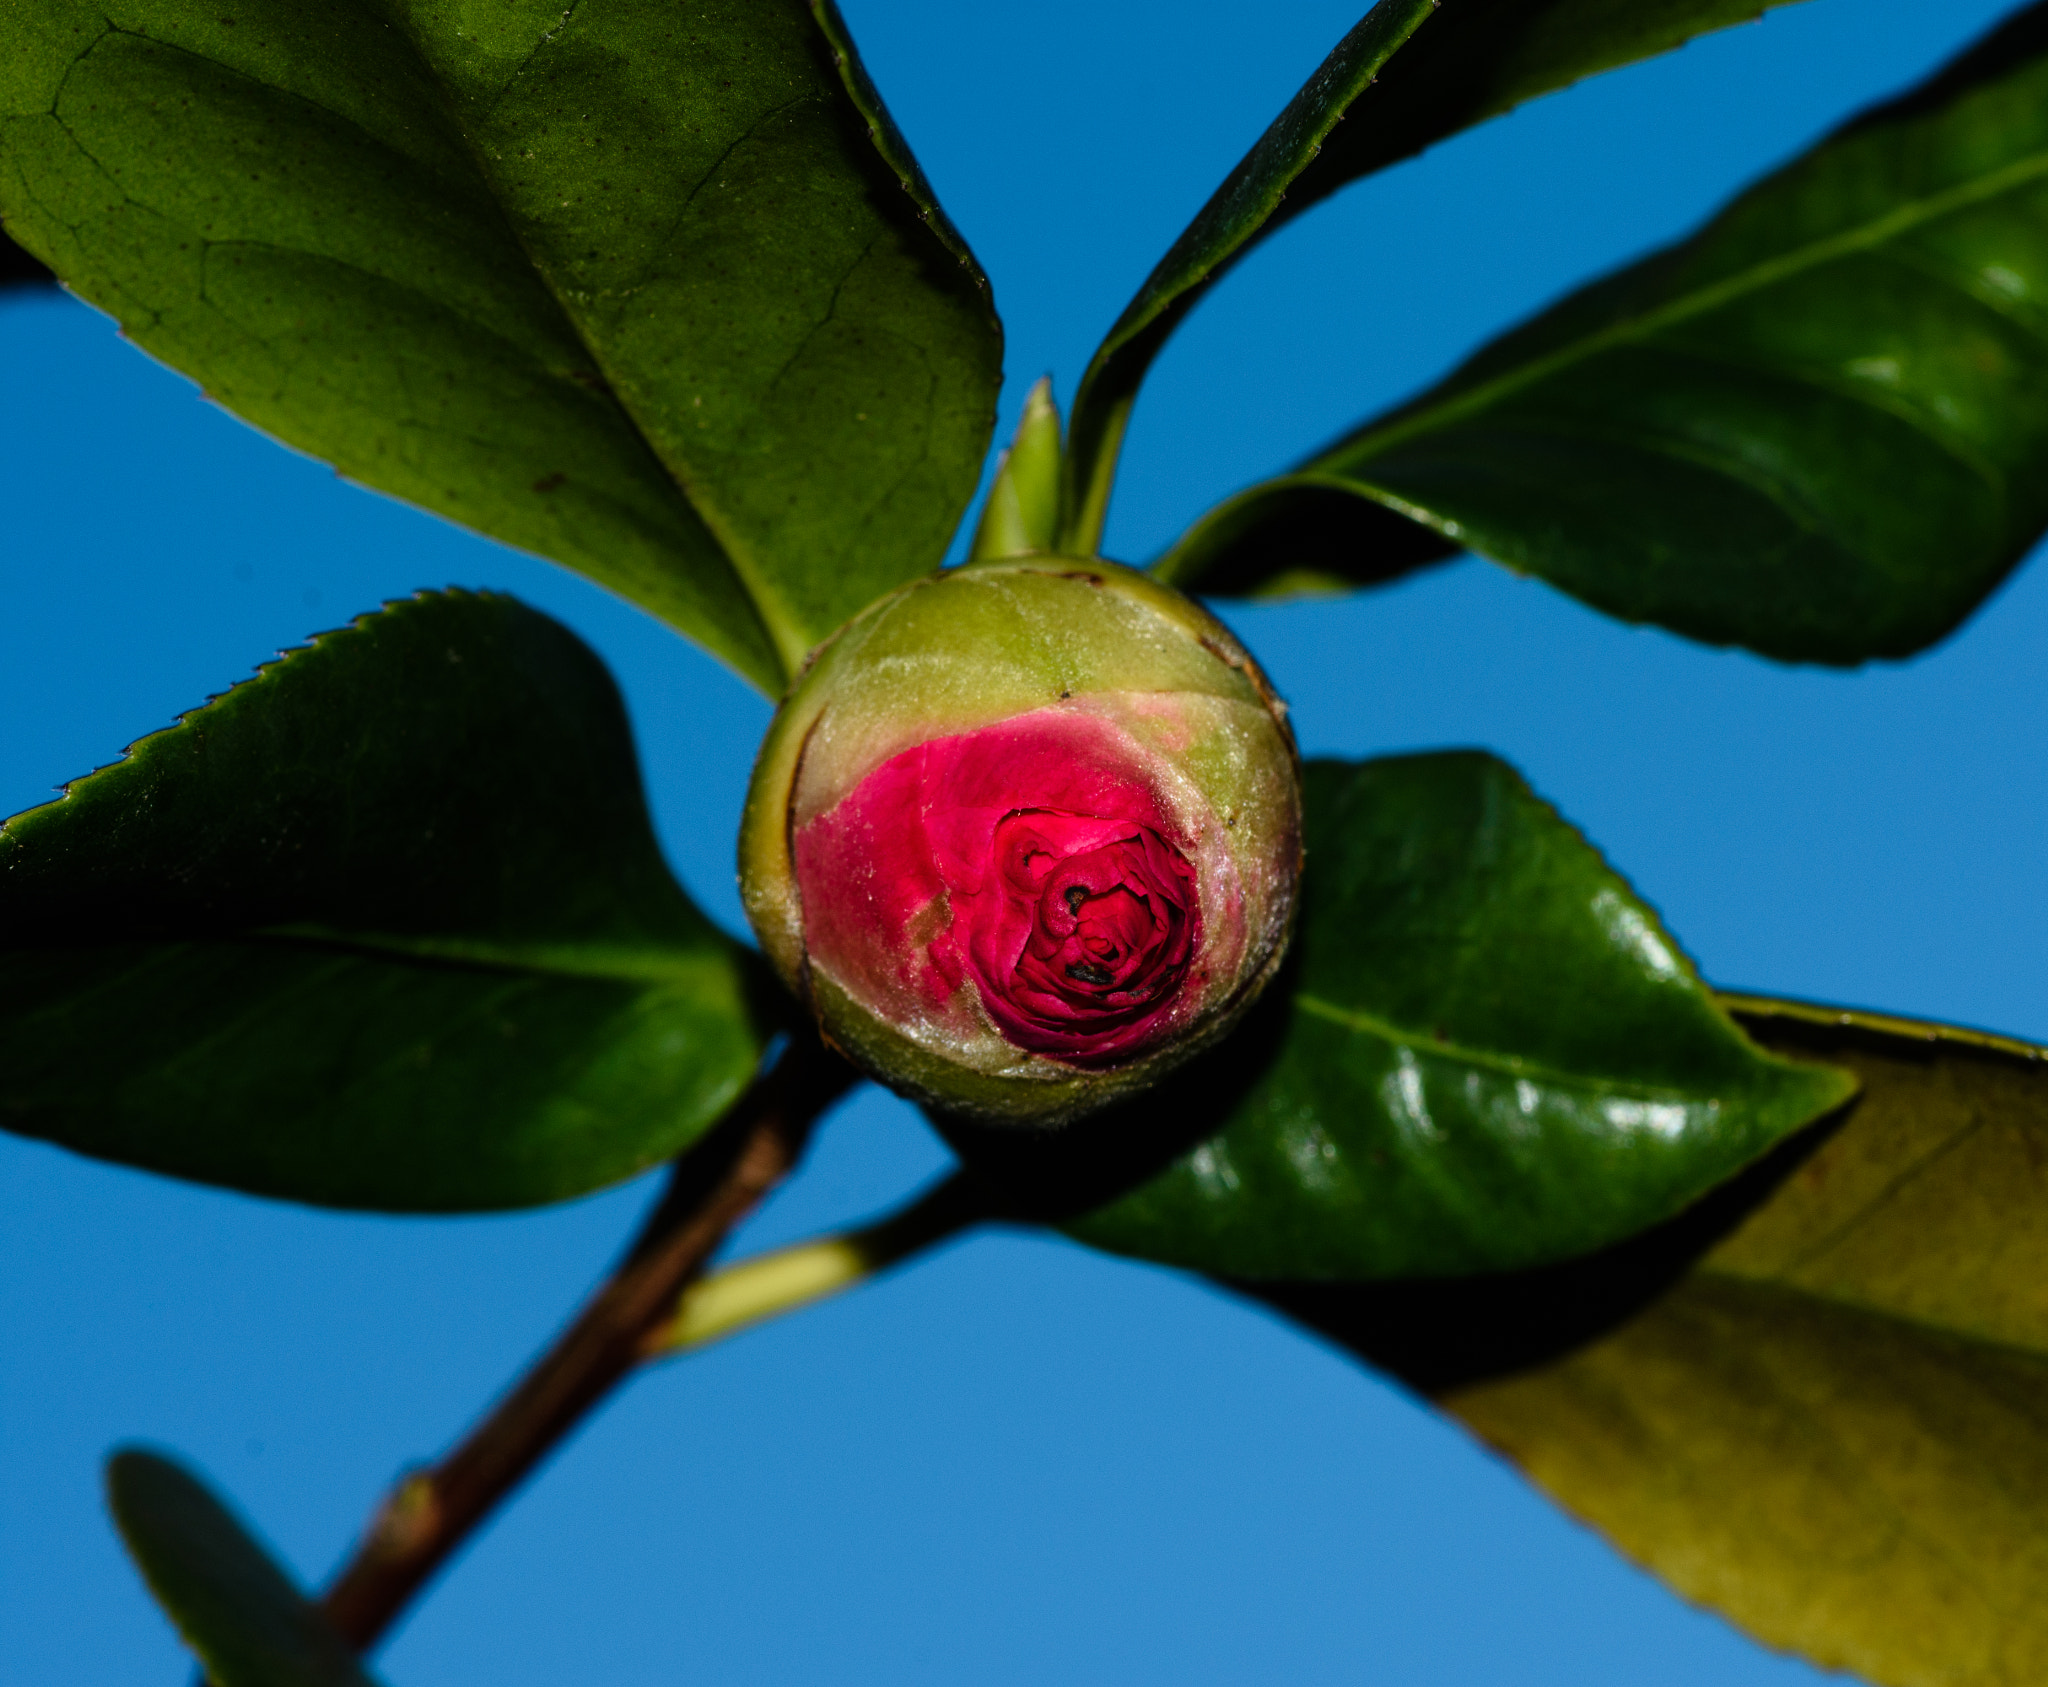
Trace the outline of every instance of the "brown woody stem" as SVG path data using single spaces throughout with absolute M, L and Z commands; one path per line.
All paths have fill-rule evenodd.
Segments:
M 364 1539 L 323 1597 L 322 1608 L 335 1630 L 359 1652 L 374 1645 L 443 1563 L 574 1427 L 647 1357 L 647 1336 L 672 1316 L 678 1297 L 730 1231 L 795 1166 L 820 1115 L 855 1079 L 851 1069 L 806 1035 L 745 1093 L 713 1131 L 674 1165 L 666 1191 L 615 1271 L 553 1345 L 458 1447 L 438 1464 L 405 1477 L 376 1514 Z

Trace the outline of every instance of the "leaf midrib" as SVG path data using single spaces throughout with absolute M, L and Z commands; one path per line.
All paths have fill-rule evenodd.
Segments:
M 800 629 L 769 613 L 774 594 L 768 593 L 751 558 L 742 556 L 721 522 L 700 505 L 692 490 L 654 441 L 636 407 L 629 403 L 611 363 L 596 349 L 564 291 L 556 287 L 509 213 L 485 151 L 464 119 L 458 101 L 421 43 L 414 27 L 402 30 L 406 47 L 428 84 L 436 91 L 441 118 L 459 142 L 492 211 L 556 313 L 567 334 L 603 378 L 611 400 L 637 440 L 717 548 L 765 643 L 787 675 L 791 668 L 790 650 L 810 644 Z M 381 152 L 393 149 L 347 113 L 177 41 L 145 34 L 152 45 L 188 55 L 270 94 L 295 100 L 362 135 Z M 536 46 L 515 74 L 522 74 L 547 42 Z M 127 33 L 110 24 L 104 34 Z
M 430 56 L 422 49 L 414 28 L 404 31 L 408 45 L 433 87 L 440 93 L 443 112 L 488 191 L 493 206 L 535 278 L 555 306 L 572 336 L 604 379 L 610 395 L 638 439 L 717 546 L 787 679 L 811 642 L 794 623 L 785 623 L 754 559 L 729 531 L 729 524 L 701 503 L 680 470 L 660 449 L 628 395 L 631 383 L 622 383 L 612 362 L 596 348 L 571 304 L 540 263 L 507 209 L 487 153 L 462 117 L 458 103 Z M 793 101 L 760 114 L 691 188 L 687 199 L 692 201 L 735 148 L 751 137 L 760 124 Z M 536 58 L 573 21 L 566 13 L 556 29 L 546 32 L 512 76 L 524 76 Z M 512 83 L 509 77 L 496 97 L 502 99 Z M 580 9 L 581 0 L 572 0 L 571 12 Z
M 2037 1364 L 2048 1365 L 2048 1345 L 2037 1347 L 1997 1338 L 1956 1325 L 1940 1323 L 1857 1297 L 1810 1288 L 1777 1276 L 1747 1273 L 1708 1263 L 1697 1267 L 1691 1277 L 1736 1285 L 1744 1289 L 1784 1297 L 1829 1310 L 1840 1310 L 1887 1323 L 1905 1330 L 1924 1333 L 1986 1353 L 2012 1355 Z
M 1569 1072 L 1521 1057 L 1438 1039 L 1434 1033 L 1409 1030 L 1363 1010 L 1348 1008 L 1307 992 L 1298 992 L 1292 1000 L 1302 1011 L 1342 1028 L 1399 1045 L 1411 1045 L 1429 1057 L 1460 1061 L 1510 1078 L 1600 1094 L 1672 1099 L 1690 1106 L 1702 1105 L 1697 1095 L 1681 1089 L 1639 1081 L 1598 1078 Z
M 299 922 L 195 941 L 249 941 L 346 951 L 379 958 L 404 959 L 507 973 L 614 982 L 656 984 L 702 981 L 716 972 L 723 957 L 719 937 L 707 930 L 701 948 L 665 950 L 653 945 L 495 942 L 475 939 L 424 937 L 327 927 Z
M 1363 465 L 1413 437 L 1445 427 L 1596 355 L 1651 336 L 1825 263 L 1882 246 L 1923 225 L 2015 190 L 2048 175 L 2048 148 L 2011 162 L 1968 183 L 1893 210 L 1869 222 L 1802 247 L 1637 316 L 1624 319 L 1561 348 L 1322 454 L 1309 467 L 1347 460 Z
M 175 949 L 235 945 L 351 954 L 371 958 L 517 975 L 648 985 L 703 983 L 715 980 L 732 954 L 734 945 L 709 928 L 699 946 L 689 948 L 620 942 L 591 944 L 532 942 L 528 943 L 416 936 L 295 923 L 258 928 L 107 939 L 92 945 L 169 952 Z M 75 950 L 79 944 L 26 943 L 0 947 L 0 956 L 59 948 Z

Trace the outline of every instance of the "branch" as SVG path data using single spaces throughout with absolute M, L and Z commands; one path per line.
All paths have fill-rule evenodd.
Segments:
M 646 1356 L 648 1337 L 673 1316 L 677 1298 L 729 1232 L 795 1166 L 821 1113 L 855 1080 L 854 1072 L 807 1034 L 744 1094 L 718 1126 L 674 1165 L 666 1192 L 615 1271 L 563 1334 L 465 1440 L 441 1464 L 405 1477 L 384 1503 L 354 1555 L 326 1592 L 321 1606 L 336 1631 L 359 1652 L 372 1647 L 444 1562 L 516 1487 Z

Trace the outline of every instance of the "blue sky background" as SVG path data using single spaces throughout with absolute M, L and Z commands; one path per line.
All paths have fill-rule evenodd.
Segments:
M 1787 1687 L 1815 1676 L 1675 1601 L 1428 1411 L 1343 1358 L 1198 1284 L 1039 1238 L 976 1238 L 868 1290 L 639 1381 L 566 1450 L 458 1563 L 383 1655 L 394 1687 L 725 1684 L 1326 1683 Z M 1544 587 L 1470 560 L 1377 595 L 1232 614 L 1292 702 L 1307 750 L 1350 755 L 1473 743 L 1507 754 L 1636 881 L 1715 980 L 2048 1035 L 2043 767 L 2048 576 L 2023 569 L 1966 629 L 1928 657 L 1851 674 L 1786 669 L 1604 622 Z M 393 1474 L 444 1446 L 551 1332 L 600 1271 L 651 1192 L 647 1182 L 543 1214 L 447 1222 L 330 1215 L 203 1191 L 0 1139 L 0 1677 L 54 1687 L 181 1680 L 180 1653 L 120 1555 L 97 1498 L 103 1452 L 130 1437 L 175 1447 L 210 1472 L 309 1581 L 326 1575 Z M 0 579 L 0 814 L 27 806 L 305 635 L 424 584 L 503 587 L 565 619 L 607 655 L 627 690 L 664 843 L 691 890 L 736 928 L 729 839 L 766 704 L 702 655 L 593 587 L 340 482 L 207 406 L 76 302 L 0 304 L 0 455 L 9 523 Z M 1167 350 L 1138 411 L 1107 549 L 1142 559 L 1216 498 L 1405 394 L 1562 289 L 1686 230 L 1733 190 L 1975 35 L 2006 8 L 1989 0 L 1816 0 L 1541 103 L 1323 206 L 1242 267 Z M 1101 332 L 1179 227 L 1354 18 L 1356 0 L 1044 0 L 1032 7 L 844 0 L 871 69 L 993 280 L 1010 332 L 1004 431 L 1029 380 L 1050 369 L 1065 396 Z M 749 1248 L 856 1218 L 893 1202 L 945 1161 L 914 1113 L 872 1091 L 833 1118 L 807 1171 L 741 1238 Z

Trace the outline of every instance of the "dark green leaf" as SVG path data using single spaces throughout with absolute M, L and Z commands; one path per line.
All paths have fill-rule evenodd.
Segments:
M 156 1454 L 130 1447 L 111 1457 L 106 1472 L 109 1505 L 124 1539 L 152 1591 L 204 1667 L 213 1687 L 372 1687 L 372 1681 L 315 1608 L 234 1515 L 185 1469 Z
M 2048 1676 L 2048 1527 L 2048 1051 L 1998 1038 L 1894 1019 L 1731 997 L 1753 1035 L 1788 1052 L 1827 1058 L 1856 1072 L 1864 1091 L 1845 1122 L 1671 1292 L 1594 1344 L 1552 1353 L 1544 1365 L 1449 1391 L 1444 1403 L 1560 1501 L 1690 1598 L 1720 1611 L 1765 1641 L 1889 1687 L 2028 1687 Z
M 1917 651 L 1955 627 L 2036 542 L 2048 520 L 2048 11 L 2035 4 L 1918 91 L 1864 116 L 1736 201 L 1695 237 L 1586 289 L 1481 352 L 1440 387 L 1198 523 L 1162 565 L 1168 578 L 1190 588 L 1253 591 L 1382 579 L 1419 559 L 1385 543 L 1394 510 L 1451 541 L 1547 579 L 1609 613 L 1787 659 L 1844 663 Z
M 508 598 L 426 594 L 323 636 L 0 830 L 0 1124 L 83 1152 L 232 1187 L 329 1205 L 451 1211 L 528 1204 L 581 1194 L 674 1154 L 705 1130 L 747 1081 L 760 1055 L 747 955 L 716 932 L 672 881 L 649 828 L 622 703 L 603 665 L 571 632 Z
M 1357 485 L 1340 477 L 1318 477 L 1304 471 L 1254 486 L 1209 511 L 1156 565 L 1155 572 L 1184 590 L 1208 596 L 1280 599 L 1334 594 L 1385 583 L 1460 554 L 1461 546 L 1431 528 L 1361 494 Z
M 1072 1234 L 1103 1248 L 1233 1278 L 1337 1281 L 1513 1269 L 1590 1252 L 1666 1218 L 1852 1093 L 1844 1074 L 1765 1056 L 1740 1035 L 1646 905 L 1506 764 L 1480 753 L 1446 753 L 1307 768 L 1307 874 L 1295 959 L 1265 1017 L 1196 1067 L 1169 1104 L 1192 1115 L 1202 1140 L 1133 1191 L 1069 1224 Z
M 1092 555 L 1099 542 L 1116 459 L 1136 393 L 1154 356 L 1205 291 L 1258 241 L 1336 190 L 1521 103 L 1589 76 L 1669 50 L 1698 34 L 1758 17 L 1773 0 L 1448 0 L 1382 0 L 1339 45 L 1217 191 L 1149 277 L 1096 352 L 1077 394 L 1073 415 L 1066 550 Z
M 980 272 L 943 217 L 855 58 L 829 0 L 699 0 L 684 11 L 639 0 L 517 0 L 482 8 L 448 0 L 249 0 L 230 9 L 193 0 L 5 0 L 10 49 L 0 69 L 0 211 L 14 235 L 146 348 L 254 423 L 372 485 L 575 567 L 655 611 L 774 692 L 810 645 L 884 590 L 937 564 L 980 473 L 1000 372 L 1000 335 Z

